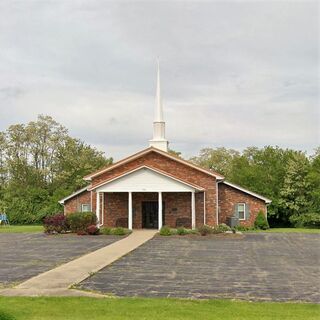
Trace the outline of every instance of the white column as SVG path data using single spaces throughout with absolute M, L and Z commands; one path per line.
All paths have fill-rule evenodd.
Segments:
M 102 211 L 101 220 L 100 224 L 103 225 L 104 225 L 104 201 L 105 197 L 104 196 L 104 191 L 102 194 Z
M 203 204 L 204 209 L 203 207 L 204 217 L 203 215 L 204 220 L 203 221 L 204 225 L 206 225 L 206 193 L 204 190 L 203 195 L 203 202 L 204 206 Z
M 163 224 L 162 217 L 162 192 L 158 192 L 158 229 L 160 230 L 162 227 L 162 222 Z
M 98 192 L 96 192 L 96 210 L 97 224 L 101 223 L 100 222 L 99 220 L 100 204 L 100 193 Z
M 132 192 L 128 192 L 128 229 L 131 230 L 132 230 Z
M 196 224 L 195 221 L 196 220 L 195 213 L 195 193 L 193 190 L 191 193 L 191 208 L 192 224 L 192 229 L 195 229 Z

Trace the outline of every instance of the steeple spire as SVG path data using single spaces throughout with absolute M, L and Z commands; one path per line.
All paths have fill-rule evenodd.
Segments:
M 168 150 L 168 142 L 165 138 L 165 123 L 163 117 L 163 108 L 161 95 L 160 76 L 160 71 L 159 60 L 158 58 L 157 65 L 157 76 L 156 97 L 156 101 L 154 118 L 153 127 L 153 139 L 149 141 L 149 145 L 157 148 L 167 152 Z
M 161 94 L 160 77 L 160 67 L 159 58 L 157 61 L 157 78 L 156 97 L 156 101 L 155 110 L 154 121 L 157 122 L 162 122 L 163 120 L 163 111 Z

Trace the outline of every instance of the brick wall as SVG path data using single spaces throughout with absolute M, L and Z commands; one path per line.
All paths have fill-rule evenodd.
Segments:
M 217 209 L 216 180 L 214 177 L 155 152 L 151 152 L 102 174 L 92 179 L 92 185 L 93 187 L 117 177 L 125 173 L 145 165 L 152 168 L 163 171 L 185 182 L 199 186 L 205 189 L 205 204 L 204 201 L 204 193 L 200 192 L 195 195 L 196 201 L 195 205 L 196 209 L 196 226 L 199 227 L 204 223 L 204 206 L 206 211 L 206 224 L 211 225 L 216 225 L 216 207 Z M 249 221 L 242 221 L 241 224 L 249 226 L 253 224 L 259 210 L 266 212 L 266 207 L 265 202 L 230 186 L 220 183 L 219 186 L 219 223 L 225 223 L 227 218 L 234 214 L 234 205 L 237 203 L 248 203 L 250 206 L 250 217 Z M 171 227 L 176 227 L 176 218 L 191 218 L 191 197 L 190 193 L 163 193 L 163 200 L 165 203 L 165 224 Z M 115 226 L 117 219 L 128 219 L 128 193 L 124 192 L 122 193 L 105 193 L 104 204 L 104 224 L 111 227 Z M 142 224 L 141 205 L 141 201 L 157 201 L 158 197 L 157 193 L 133 193 L 133 228 L 141 228 Z M 96 193 L 84 192 L 65 202 L 65 212 L 67 213 L 81 210 L 81 203 L 89 203 L 92 196 L 92 211 L 95 212 L 96 208 Z
M 216 179 L 212 176 L 169 158 L 155 152 L 151 152 L 140 157 L 93 178 L 92 183 L 93 188 L 103 182 L 106 182 L 114 178 L 139 167 L 145 165 L 155 169 L 161 170 L 171 175 L 188 183 L 196 185 L 206 189 L 206 220 L 208 225 L 214 225 L 216 216 Z M 202 208 L 203 208 L 203 197 L 197 194 L 195 198 L 199 198 L 196 203 L 196 210 Z M 203 219 L 203 209 L 201 211 L 202 219 L 199 215 L 196 222 L 200 223 Z
M 267 210 L 266 205 L 264 201 L 243 192 L 230 186 L 220 183 L 218 188 L 219 200 L 219 223 L 226 223 L 228 217 L 234 216 L 234 208 L 235 204 L 240 203 L 244 203 L 249 204 L 250 210 L 250 219 L 245 221 L 240 221 L 240 224 L 246 226 L 253 226 L 257 215 L 261 209 L 266 215 Z
M 113 227 L 115 227 L 118 219 L 127 219 L 128 217 L 128 193 L 122 192 L 118 192 L 120 193 L 105 193 L 104 196 L 104 226 Z
M 162 195 L 162 199 L 164 203 L 165 221 L 165 225 L 175 228 L 176 226 L 176 220 L 179 218 L 187 218 L 191 221 L 191 194 L 187 192 L 171 193 L 165 191 Z M 104 225 L 110 227 L 115 227 L 118 219 L 128 219 L 128 193 L 124 192 L 122 193 L 105 193 L 104 200 Z M 133 217 L 133 228 L 136 229 L 142 228 L 142 201 L 158 201 L 158 193 L 138 192 L 134 192 L 132 195 Z M 196 193 L 196 226 L 199 226 L 203 224 L 203 193 Z
M 64 213 L 66 214 L 74 212 L 81 211 L 81 205 L 84 204 L 91 204 L 91 196 L 91 192 L 85 191 L 81 193 L 66 201 L 65 204 L 64 209 Z M 94 191 L 92 194 L 95 194 Z

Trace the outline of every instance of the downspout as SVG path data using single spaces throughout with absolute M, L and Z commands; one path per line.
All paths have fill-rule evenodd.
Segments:
M 203 206 L 204 213 L 203 217 L 204 221 L 203 220 L 205 226 L 206 224 L 206 192 L 204 189 L 203 196 L 203 201 L 204 205 Z
M 90 191 L 90 211 L 93 212 L 93 200 L 92 202 L 93 198 L 92 195 L 92 191 Z

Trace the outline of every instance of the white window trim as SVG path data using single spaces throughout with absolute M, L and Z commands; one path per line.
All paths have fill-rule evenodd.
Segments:
M 245 221 L 246 219 L 246 203 L 237 203 L 237 208 L 239 219 L 239 221 Z M 244 212 L 244 218 L 242 219 L 240 219 L 239 212 L 238 207 L 239 209 L 239 205 L 243 205 L 243 210 L 244 208 L 243 214 Z
M 81 204 L 81 212 L 90 212 L 91 210 L 91 204 L 89 203 L 84 203 L 86 204 Z M 89 206 L 89 211 L 84 211 L 83 208 L 85 206 Z

